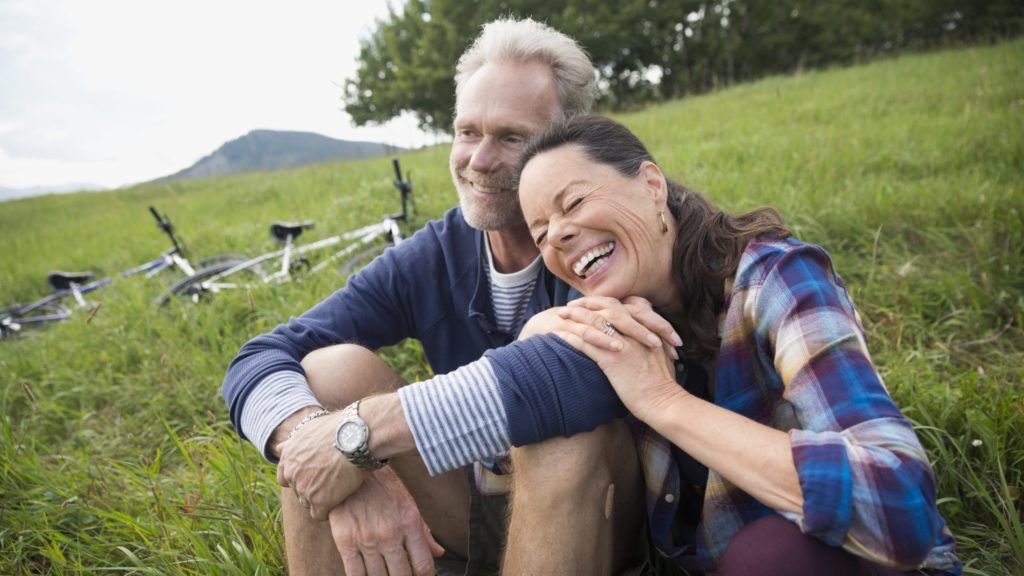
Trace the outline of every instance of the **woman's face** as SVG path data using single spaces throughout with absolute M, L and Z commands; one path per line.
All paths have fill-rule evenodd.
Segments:
M 671 255 L 674 230 L 672 219 L 665 207 L 667 190 L 663 175 L 656 165 L 646 162 L 637 176 L 627 178 L 613 168 L 588 159 L 578 145 L 567 145 L 538 154 L 524 167 L 519 184 L 520 204 L 531 234 L 550 270 L 585 295 L 607 296 L 619 299 L 632 295 L 643 296 L 657 306 L 672 306 L 676 297 L 671 278 Z M 671 231 L 663 233 L 659 211 L 663 211 Z

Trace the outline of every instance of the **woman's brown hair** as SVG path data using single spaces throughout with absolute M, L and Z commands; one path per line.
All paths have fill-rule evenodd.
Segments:
M 702 195 L 668 179 L 668 208 L 677 223 L 677 234 L 674 242 L 672 276 L 680 293 L 682 309 L 678 316 L 669 318 L 684 340 L 683 356 L 695 360 L 714 358 L 719 348 L 719 316 L 725 305 L 724 282 L 734 276 L 741 256 L 749 241 L 761 236 L 788 237 L 790 233 L 779 214 L 773 208 L 762 208 L 736 215 L 730 215 L 718 209 Z M 612 167 L 625 177 L 637 177 L 643 163 L 654 159 L 639 139 L 621 124 L 601 116 L 590 115 L 574 117 L 554 125 L 530 141 L 524 150 L 519 165 L 519 174 L 533 156 L 567 145 L 578 145 L 590 160 Z

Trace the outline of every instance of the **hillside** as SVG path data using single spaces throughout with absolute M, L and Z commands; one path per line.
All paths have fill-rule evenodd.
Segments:
M 226 143 L 188 168 L 158 180 L 163 181 L 206 177 L 257 171 L 271 171 L 284 168 L 291 168 L 321 162 L 367 158 L 388 154 L 397 149 L 378 143 L 339 140 L 313 133 L 289 131 L 254 130 L 247 134 Z
M 666 172 L 733 213 L 766 204 L 777 207 L 797 236 L 828 248 L 861 316 L 871 356 L 893 398 L 913 423 L 934 469 L 934 485 L 969 576 L 1020 576 L 1024 571 L 1024 214 L 1024 39 L 1009 43 L 887 59 L 868 65 L 776 77 L 615 117 L 640 134 Z M 243 343 L 319 302 L 346 281 L 330 268 L 296 282 L 221 293 L 205 304 L 154 308 L 152 303 L 171 279 L 122 278 L 87 296 L 102 306 L 45 330 L 0 344 L 0 574 L 84 574 L 118 572 L 175 576 L 285 574 L 275 468 L 232 430 L 219 388 L 226 367 Z M 152 204 L 171 217 L 192 259 L 220 253 L 257 254 L 277 247 L 267 232 L 272 220 L 317 220 L 301 240 L 312 241 L 365 225 L 399 209 L 390 159 L 381 157 L 210 179 L 184 179 L 105 192 L 46 196 L 0 203 L 0 306 L 43 294 L 47 269 L 90 270 L 110 276 L 159 255 L 168 245 L 146 209 Z M 440 216 L 456 202 L 444 146 L 399 155 L 404 170 L 413 172 L 417 223 Z M 431 374 L 420 349 L 409 343 L 380 351 L 410 382 Z

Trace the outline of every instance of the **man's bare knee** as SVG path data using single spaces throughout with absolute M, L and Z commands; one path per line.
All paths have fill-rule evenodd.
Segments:
M 315 397 L 328 409 L 339 409 L 354 401 L 375 394 L 393 391 L 406 383 L 379 356 L 364 347 L 353 344 L 340 344 L 313 351 L 304 358 L 301 363 L 307 379 Z
M 573 495 L 581 497 L 585 491 L 603 502 L 612 484 L 633 483 L 638 474 L 637 460 L 631 433 L 623 421 L 615 421 L 588 432 L 567 438 L 557 437 L 537 444 L 515 448 L 511 452 L 516 491 L 541 491 L 555 501 Z

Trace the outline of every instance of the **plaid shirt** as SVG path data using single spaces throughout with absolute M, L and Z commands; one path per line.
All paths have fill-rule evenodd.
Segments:
M 921 567 L 960 573 L 961 565 L 954 553 L 954 538 L 936 507 L 934 479 L 927 457 L 911 426 L 892 401 L 870 359 L 857 313 L 825 249 L 792 239 L 751 242 L 745 250 L 733 281 L 726 286 L 726 307 L 720 319 L 722 341 L 712 383 L 714 404 L 790 434 L 793 454 L 804 498 L 803 514 L 784 514 L 807 533 L 873 561 L 905 570 Z M 696 551 L 703 568 L 713 570 L 733 536 L 747 523 L 774 512 L 712 470 L 708 475 Z M 664 439 L 643 425 L 638 441 L 649 493 L 647 498 L 651 537 L 665 556 L 678 558 L 693 551 L 673 545 L 671 533 L 679 501 L 678 469 Z

